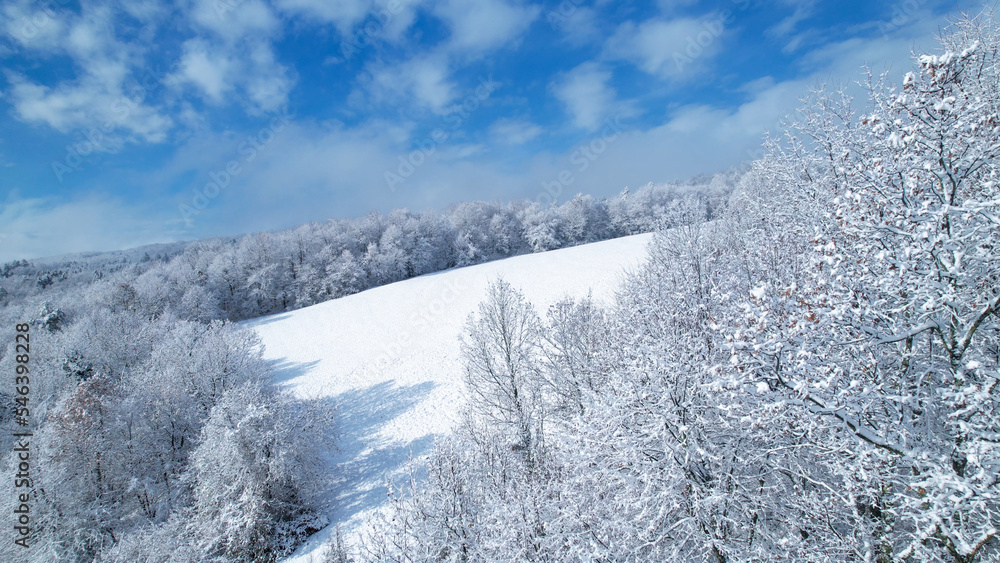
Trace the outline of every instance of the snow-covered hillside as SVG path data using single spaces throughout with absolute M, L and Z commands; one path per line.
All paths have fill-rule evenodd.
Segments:
M 543 315 L 548 306 L 566 296 L 585 296 L 589 290 L 598 301 L 610 299 L 622 274 L 642 263 L 651 235 L 639 235 L 461 268 L 399 282 L 296 311 L 246 322 L 259 334 L 266 348 L 265 356 L 276 364 L 276 382 L 303 397 L 329 397 L 339 406 L 340 450 L 333 455 L 339 484 L 329 499 L 331 521 L 340 522 L 348 536 L 386 499 L 385 478 L 403 471 L 410 456 L 421 456 L 432 444 L 435 436 L 448 433 L 463 402 L 458 340 L 465 320 L 483 298 L 488 283 L 500 276 L 522 291 Z M 308 561 L 318 555 L 325 532 L 308 543 L 293 560 Z

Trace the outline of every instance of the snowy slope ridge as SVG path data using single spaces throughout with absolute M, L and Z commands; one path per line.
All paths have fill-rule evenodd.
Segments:
M 543 317 L 548 306 L 567 296 L 580 297 L 591 291 L 595 300 L 609 302 L 623 274 L 642 264 L 652 235 L 638 235 L 542 253 L 525 255 L 406 280 L 295 311 L 249 321 L 243 324 L 256 330 L 265 345 L 265 357 L 276 365 L 276 382 L 302 397 L 329 397 L 338 405 L 341 450 L 333 454 L 338 485 L 328 499 L 331 522 L 339 522 L 349 537 L 386 498 L 385 478 L 402 473 L 411 455 L 416 458 L 428 451 L 435 437 L 450 432 L 463 399 L 459 339 L 465 320 L 483 298 L 488 283 L 500 276 L 522 291 Z M 326 533 L 319 533 L 289 561 L 318 560 Z

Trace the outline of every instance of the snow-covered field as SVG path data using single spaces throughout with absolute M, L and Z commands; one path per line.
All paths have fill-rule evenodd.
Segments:
M 328 499 L 331 522 L 339 522 L 348 538 L 386 498 L 385 478 L 403 472 L 409 459 L 426 453 L 436 436 L 449 433 L 463 400 L 459 337 L 466 319 L 484 297 L 487 283 L 501 276 L 525 294 L 543 316 L 549 305 L 566 296 L 585 296 L 589 290 L 598 301 L 609 301 L 623 273 L 642 263 L 651 235 L 639 235 L 456 269 L 403 281 L 288 313 L 261 318 L 244 323 L 258 332 L 266 348 L 265 356 L 276 364 L 276 382 L 301 396 L 331 398 L 337 406 L 341 449 L 332 455 L 338 484 Z M 318 560 L 326 531 L 309 541 L 290 561 Z

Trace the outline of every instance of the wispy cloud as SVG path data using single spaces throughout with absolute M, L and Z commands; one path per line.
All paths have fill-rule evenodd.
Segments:
M 761 139 L 814 83 L 857 80 L 863 63 L 906 69 L 911 46 L 930 45 L 949 0 L 922 3 L 912 10 L 882 10 L 878 21 L 858 11 L 835 13 L 813 0 L 723 1 L 711 6 L 689 0 L 665 0 L 645 6 L 579 0 L 541 6 L 524 0 L 341 0 L 180 0 L 83 0 L 66 4 L 11 0 L 0 5 L 0 94 L 4 174 L 0 175 L 0 217 L 8 254 L 27 256 L 160 240 L 265 229 L 395 207 L 438 208 L 464 199 L 536 197 L 543 183 L 570 169 L 573 183 L 564 192 L 614 193 L 625 186 L 713 171 L 752 156 Z M 242 170 L 188 229 L 178 217 L 177 208 L 233 160 Z M 262 148 L 241 145 L 260 136 L 270 117 L 287 109 L 295 118 Z M 385 171 L 394 171 L 416 151 L 421 166 L 393 191 L 386 187 Z M 485 99 L 473 95 L 483 79 L 499 86 Z M 578 158 L 594 142 L 601 148 L 600 158 Z M 614 143 L 603 140 L 610 120 L 615 124 Z M 31 197 L 9 195 L 31 185 Z M 75 213 L 89 223 L 68 220 Z
M 0 261 L 99 250 L 116 250 L 173 239 L 177 235 L 155 207 L 128 205 L 111 196 L 92 194 L 66 200 L 47 198 L 21 198 L 14 194 L 9 194 L 0 206 Z
M 816 0 L 783 0 L 784 4 L 792 8 L 793 12 L 789 15 L 767 30 L 770 35 L 778 37 L 786 37 L 794 33 L 799 24 L 812 16 L 815 11 L 816 5 Z
M 8 98 L 17 117 L 26 122 L 46 125 L 64 133 L 99 128 L 107 141 L 98 150 L 110 150 L 129 140 L 158 143 L 163 141 L 173 122 L 168 113 L 146 101 L 135 77 L 143 77 L 145 65 L 145 49 L 133 42 L 121 40 L 115 33 L 116 13 L 111 8 L 84 3 L 79 13 L 67 11 L 40 10 L 33 4 L 21 3 L 4 8 L 7 24 L 4 29 L 8 37 L 43 57 L 64 56 L 71 60 L 76 76 L 72 78 L 61 78 L 48 84 L 37 81 L 20 72 L 9 70 L 5 74 L 9 85 Z
M 706 68 L 709 63 L 723 51 L 723 36 L 726 32 L 728 12 L 697 18 L 651 19 L 639 23 L 629 22 L 622 23 L 606 43 L 605 54 L 610 58 L 627 60 L 645 72 L 665 79 L 678 80 L 689 77 Z
M 455 53 L 475 53 L 492 50 L 509 45 L 525 32 L 540 13 L 540 8 L 506 0 L 446 0 L 435 5 L 434 12 L 448 25 L 451 35 L 448 48 Z
M 611 86 L 612 73 L 598 63 L 590 61 L 582 64 L 558 77 L 552 86 L 556 98 L 562 102 L 576 127 L 586 130 L 597 129 L 618 103 L 616 90 Z
M 544 133 L 544 129 L 533 123 L 517 119 L 501 119 L 493 123 L 490 128 L 490 132 L 493 139 L 499 143 L 509 145 L 521 145 L 529 142 L 535 139 Z

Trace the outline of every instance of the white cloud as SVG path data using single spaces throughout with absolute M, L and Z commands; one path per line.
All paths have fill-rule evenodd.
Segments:
M 815 10 L 815 0 L 783 0 L 784 4 L 793 7 L 793 13 L 782 20 L 767 30 L 768 34 L 778 37 L 785 37 L 793 33 L 796 29 L 798 24 L 812 16 Z
M 172 77 L 171 83 L 179 84 L 188 83 L 197 88 L 206 99 L 215 104 L 221 104 L 224 100 L 223 96 L 233 89 L 233 82 L 237 74 L 237 64 L 233 61 L 221 50 L 212 49 L 207 41 L 199 39 L 193 39 L 185 42 L 176 73 Z
M 456 85 L 450 78 L 450 64 L 447 57 L 433 54 L 416 57 L 410 60 L 393 65 L 386 65 L 382 63 L 372 64 L 359 79 L 362 90 L 355 91 L 353 102 L 370 108 L 372 102 L 397 105 L 411 103 L 435 113 L 443 113 L 455 97 Z
M 270 43 L 263 40 L 245 40 L 237 47 L 201 39 L 190 39 L 183 44 L 183 52 L 176 69 L 167 79 L 167 83 L 176 88 L 192 87 L 209 103 L 219 106 L 234 99 L 231 93 L 239 90 L 245 94 L 252 113 L 274 111 L 286 106 L 289 93 L 295 84 L 289 69 L 277 61 Z
M 338 215 L 359 214 L 370 208 L 386 209 L 402 206 L 441 208 L 452 202 L 478 198 L 537 197 L 543 182 L 552 183 L 564 169 L 571 173 L 573 182 L 564 188 L 563 198 L 579 192 L 610 196 L 625 187 L 686 178 L 701 173 L 712 172 L 758 156 L 764 131 L 775 129 L 786 114 L 793 112 L 808 88 L 832 73 L 843 78 L 857 78 L 861 63 L 876 56 L 903 64 L 909 53 L 908 44 L 903 39 L 886 43 L 880 40 L 849 41 L 834 45 L 808 63 L 809 70 L 797 79 L 777 82 L 767 76 L 746 84 L 747 102 L 731 108 L 697 104 L 675 108 L 664 123 L 647 129 L 626 131 L 606 143 L 603 117 L 614 113 L 613 90 L 608 90 L 608 70 L 589 62 L 562 78 L 558 86 L 577 95 L 564 97 L 575 102 L 581 122 L 589 124 L 591 133 L 564 153 L 544 153 L 510 171 L 499 151 L 478 152 L 476 146 L 443 144 L 394 192 L 389 192 L 381 175 L 387 170 L 396 171 L 400 157 L 410 150 L 410 143 L 399 139 L 390 140 L 370 127 L 365 135 L 355 130 L 317 131 L 304 126 L 287 138 L 288 144 L 269 157 L 266 172 L 254 174 L 247 189 L 269 199 L 272 205 L 287 206 L 281 213 L 289 225 L 296 221 L 292 202 L 282 203 L 273 185 L 303 185 L 308 193 L 337 206 Z M 501 119 L 489 128 L 496 142 L 517 140 L 520 131 L 537 132 L 532 123 Z M 570 158 L 582 147 L 599 149 L 584 171 Z M 325 187 L 331 178 L 337 178 L 336 193 Z M 317 213 L 300 207 L 302 214 Z M 606 101 L 593 105 L 594 98 Z
M 4 34 L 17 43 L 26 48 L 44 52 L 58 50 L 66 34 L 69 13 L 49 9 L 32 0 L 15 0 L 5 4 L 0 12 L 0 28 Z
M 566 107 L 572 118 L 573 124 L 579 128 L 589 130 L 596 129 L 611 112 L 616 103 L 616 91 L 609 85 L 612 73 L 594 62 L 586 62 L 559 77 L 553 85 L 555 95 Z
M 417 54 L 402 62 L 386 63 L 380 59 L 367 65 L 365 71 L 358 77 L 358 87 L 353 91 L 349 101 L 355 107 L 369 107 L 372 102 L 414 106 L 440 114 L 446 113 L 457 96 L 457 86 L 451 75 L 453 69 L 481 57 L 484 53 L 509 45 L 520 37 L 537 17 L 541 9 L 534 6 L 528 7 L 502 0 L 450 0 L 433 5 L 433 13 L 445 22 L 451 33 L 445 42 L 426 52 Z M 397 24 L 397 20 L 387 17 L 385 27 Z
M 595 9 L 584 6 L 575 6 L 565 14 L 557 8 L 546 14 L 546 20 L 563 34 L 567 42 L 573 45 L 582 45 L 592 42 L 600 37 L 599 16 Z
M 100 250 L 116 250 L 171 240 L 175 238 L 164 221 L 155 219 L 158 210 L 124 204 L 117 200 L 97 195 L 92 195 L 69 201 L 59 202 L 44 198 L 20 198 L 10 195 L 0 206 L 0 261 L 60 255 L 70 253 Z
M 810 34 L 806 33 L 798 33 L 789 38 L 782 48 L 782 53 L 792 53 L 796 51 L 810 38 Z
M 705 66 L 722 51 L 722 44 L 726 26 L 724 17 L 718 13 L 702 18 L 651 19 L 638 24 L 627 22 L 619 26 L 615 33 L 606 43 L 605 54 L 610 58 L 627 60 L 648 74 L 671 79 L 678 79 L 689 76 Z
M 385 211 L 402 207 L 417 209 L 442 208 L 456 201 L 494 198 L 507 193 L 497 189 L 501 186 L 517 186 L 521 179 L 503 171 L 490 160 L 484 146 L 464 142 L 456 136 L 435 145 L 430 138 L 414 138 L 410 129 L 393 121 L 371 121 L 350 127 L 337 123 L 318 123 L 307 120 L 295 120 L 281 130 L 248 161 L 238 148 L 246 134 L 211 134 L 190 139 L 176 154 L 172 163 L 160 172 L 144 177 L 144 181 L 164 185 L 175 185 L 180 181 L 192 182 L 172 206 L 176 216 L 178 202 L 190 203 L 195 189 L 203 187 L 213 171 L 223 170 L 230 159 L 241 164 L 241 172 L 195 219 L 191 229 L 183 238 L 295 226 L 306 221 L 362 215 L 373 209 Z M 434 148 L 410 169 L 399 170 L 402 162 L 420 145 Z M 387 172 L 404 174 L 406 179 L 390 188 L 386 178 Z
M 320 22 L 332 24 L 339 32 L 343 40 L 351 40 L 354 33 L 363 33 L 366 40 L 374 40 L 378 38 L 391 41 L 398 41 L 415 20 L 417 10 L 425 0 L 342 0 L 334 2 L 327 0 L 277 0 L 276 5 L 284 12 Z M 371 25 L 370 31 L 355 29 L 362 24 Z
M 129 0 L 121 4 L 121 8 L 132 17 L 148 26 L 153 26 L 159 22 L 166 20 L 167 13 L 169 12 L 169 8 L 160 2 L 160 0 Z
M 194 0 L 188 11 L 189 17 L 197 26 L 213 32 L 228 42 L 232 42 L 248 36 L 271 36 L 280 30 L 280 22 L 272 12 L 270 7 L 261 0 Z
M 54 92 L 51 88 L 30 81 L 21 75 L 9 73 L 7 78 L 11 85 L 9 96 L 14 106 L 15 115 L 24 121 L 44 123 L 62 132 L 68 132 L 71 128 L 89 122 L 88 115 L 95 105 L 93 101 L 103 95 L 99 88 L 65 87 Z
M 249 97 L 260 110 L 268 112 L 276 111 L 286 106 L 288 101 L 288 95 L 295 82 L 287 68 L 278 62 L 270 45 L 258 44 L 250 47 L 250 72 L 246 86 Z
M 333 3 L 314 0 L 280 0 L 277 5 L 282 11 L 334 25 L 341 34 L 342 46 L 326 62 L 332 64 L 342 62 L 341 54 L 347 57 L 377 41 L 399 42 L 415 20 L 417 10 L 426 4 L 430 13 L 442 20 L 450 32 L 449 37 L 437 46 L 411 54 L 408 59 L 401 61 L 388 61 L 378 58 L 366 64 L 364 71 L 356 77 L 356 85 L 348 101 L 352 107 L 370 109 L 372 103 L 414 107 L 440 114 L 445 113 L 457 96 L 457 85 L 451 74 L 454 69 L 480 57 L 485 53 L 515 43 L 538 16 L 540 8 L 506 0 L 455 0 L 433 3 L 416 0 L 405 2 L 394 0 L 355 0 Z
M 353 26 L 365 19 L 373 10 L 375 3 L 371 0 L 344 0 L 333 2 L 326 0 L 277 0 L 276 5 L 283 11 L 302 15 L 334 24 L 342 34 L 347 34 Z
M 500 119 L 493 123 L 490 129 L 490 134 L 497 142 L 508 145 L 521 145 L 531 141 L 541 135 L 545 130 L 537 125 L 528 121 L 509 119 Z
M 744 85 L 748 101 L 734 108 L 698 104 L 672 108 L 668 120 L 643 130 L 626 131 L 612 141 L 601 140 L 606 117 L 629 114 L 630 105 L 617 99 L 609 61 L 585 63 L 556 78 L 550 90 L 564 105 L 575 126 L 587 132 L 578 145 L 559 153 L 545 153 L 512 167 L 501 149 L 489 151 L 456 136 L 439 145 L 394 192 L 387 187 L 384 172 L 396 170 L 415 145 L 413 125 L 406 122 L 370 122 L 354 127 L 305 120 L 289 125 L 270 142 L 198 219 L 197 230 L 181 234 L 185 238 L 291 226 L 306 221 L 361 214 L 373 208 L 385 210 L 395 207 L 440 208 L 452 202 L 481 198 L 536 197 L 542 185 L 569 169 L 574 177 L 563 196 L 578 192 L 609 195 L 622 188 L 714 171 L 753 156 L 764 130 L 774 127 L 811 85 L 828 78 L 858 78 L 862 62 L 894 61 L 897 71 L 909 67 L 908 56 L 914 37 L 930 36 L 941 21 L 909 22 L 884 39 L 855 39 L 829 44 L 801 58 L 800 77 L 780 83 L 765 77 Z M 94 195 L 61 205 L 49 200 L 9 200 L 0 206 L 0 259 L 125 246 L 174 238 L 179 220 L 175 205 L 139 208 Z M 70 14 L 60 23 L 53 23 L 59 34 L 19 48 L 69 55 L 80 70 L 79 78 L 45 85 L 10 72 L 12 88 L 5 94 L 20 118 L 66 130 L 94 121 L 94 109 L 113 101 L 121 80 L 141 64 L 141 51 L 98 33 L 100 21 L 85 22 Z M 270 28 L 251 18 L 240 24 L 248 40 L 230 43 L 225 32 L 199 27 L 203 36 L 184 46 L 173 75 L 179 87 L 190 88 L 209 100 L 243 96 L 257 109 L 283 104 L 294 81 L 293 72 L 279 63 L 271 42 Z M 432 111 L 446 112 L 462 91 L 450 72 L 462 62 L 449 45 L 467 44 L 469 53 L 499 45 L 496 39 L 471 40 L 455 33 L 440 49 L 398 64 L 370 64 L 358 96 L 367 110 L 372 102 L 394 104 L 413 101 Z M 195 171 L 193 185 L 203 186 L 210 172 L 224 169 L 227 160 L 243 158 L 236 148 L 246 136 L 211 133 L 185 99 L 173 118 L 199 131 L 176 151 L 173 163 L 159 170 L 144 172 L 143 185 L 175 185 Z M 674 28 L 681 40 L 704 20 L 655 20 L 632 26 L 605 47 L 605 57 L 628 60 L 650 74 L 676 80 L 662 51 L 672 39 L 660 36 Z M 488 128 L 496 147 L 532 141 L 544 133 L 539 125 L 517 119 L 500 119 Z M 127 116 L 131 134 L 152 139 L 170 128 L 170 121 L 157 123 L 158 109 L 142 105 Z M 600 138 L 600 151 L 584 171 L 570 158 L 580 146 L 594 147 Z M 520 37 L 508 27 L 507 37 Z M 194 54 L 204 58 L 200 69 Z
M 698 0 L 658 0 L 657 3 L 662 12 L 669 14 L 681 8 L 683 8 L 697 4 Z
M 131 2 L 122 7 L 96 2 L 82 2 L 78 12 L 42 3 L 19 0 L 0 9 L 0 30 L 26 50 L 45 56 L 68 56 L 77 72 L 75 77 L 41 81 L 20 73 L 7 72 L 10 88 L 4 95 L 13 107 L 13 114 L 23 121 L 47 125 L 61 132 L 87 136 L 94 128 L 101 131 L 103 140 L 97 150 L 114 150 L 131 141 L 163 142 L 175 123 L 166 104 L 178 102 L 155 92 L 160 86 L 189 87 L 212 105 L 236 100 L 246 104 L 251 114 L 283 108 L 295 81 L 295 74 L 277 60 L 271 42 L 281 31 L 280 23 L 264 0 L 221 2 L 214 0 L 187 0 L 180 5 L 196 36 L 185 41 L 171 74 L 166 77 L 146 67 L 146 55 L 158 49 L 156 27 L 172 13 L 172 8 L 153 0 Z
M 295 81 L 292 71 L 277 60 L 272 42 L 281 32 L 281 23 L 268 4 L 260 0 L 243 0 L 236 2 L 213 0 L 195 0 L 188 6 L 188 16 L 196 31 L 209 31 L 213 37 L 197 36 L 184 42 L 182 54 L 175 71 L 169 78 L 170 85 L 180 88 L 191 85 L 209 104 L 220 105 L 237 98 L 232 93 L 241 91 L 251 113 L 274 111 L 284 107 Z
M 109 33 L 106 19 L 91 17 L 75 24 L 69 31 L 66 42 L 67 50 L 74 53 L 79 57 L 89 57 L 102 51 L 105 46 L 105 39 Z
M 416 98 L 438 112 L 454 98 L 454 85 L 448 81 L 448 64 L 438 58 L 413 60 L 405 64 L 404 74 L 411 84 L 412 90 Z
M 538 17 L 541 9 L 536 6 L 525 6 L 503 0 L 447 0 L 435 5 L 435 13 L 446 22 L 451 32 L 448 49 L 461 54 L 493 50 L 510 44 L 526 31 L 533 21 Z
M 148 104 L 144 96 L 136 96 L 128 88 L 130 78 L 144 65 L 142 48 L 132 43 L 119 40 L 114 33 L 116 13 L 108 7 L 84 3 L 79 14 L 67 11 L 46 10 L 35 12 L 31 20 L 37 33 L 25 35 L 19 20 L 3 28 L 8 35 L 19 41 L 24 48 L 48 55 L 64 55 L 69 57 L 77 71 L 76 78 L 58 81 L 54 84 L 41 84 L 20 73 L 7 72 L 10 88 L 6 96 L 13 107 L 13 114 L 24 122 L 45 124 L 65 134 L 74 131 L 84 134 L 100 128 L 103 141 L 96 150 L 115 150 L 130 139 L 161 143 L 174 123 L 161 110 Z M 19 5 L 5 8 L 5 15 L 18 17 L 29 12 Z
M 16 116 L 25 122 L 44 123 L 65 134 L 76 130 L 80 136 L 94 137 L 93 131 L 100 131 L 101 142 L 93 147 L 99 151 L 113 151 L 119 149 L 128 140 L 140 140 L 156 143 L 164 141 L 173 121 L 152 107 L 137 102 L 120 91 L 112 92 L 87 79 L 77 84 L 62 85 L 52 88 L 31 82 L 18 75 L 10 74 L 7 78 L 11 83 L 10 97 L 14 106 Z
M 769 77 L 757 79 L 743 86 L 750 99 L 733 108 L 695 104 L 675 108 L 663 124 L 644 130 L 628 131 L 615 141 L 582 173 L 577 173 L 565 154 L 557 160 L 574 172 L 574 183 L 567 191 L 607 195 L 624 186 L 686 178 L 699 173 L 710 173 L 760 156 L 762 136 L 766 131 L 777 132 L 781 120 L 799 108 L 799 101 L 814 86 L 827 81 L 846 84 L 862 105 L 866 99 L 864 89 L 851 83 L 862 78 L 862 65 L 874 62 L 877 71 L 886 66 L 892 67 L 891 79 L 898 80 L 911 65 L 910 55 L 915 36 L 923 39 L 922 48 L 934 48 L 932 29 L 941 24 L 940 19 L 913 23 L 922 29 L 901 30 L 897 37 L 867 39 L 857 38 L 831 43 L 802 59 L 802 73 L 798 78 L 777 82 Z M 535 170 L 544 171 L 547 167 L 540 164 Z

